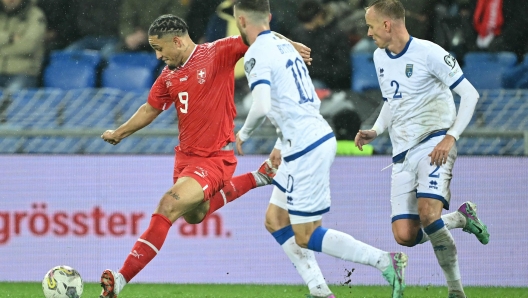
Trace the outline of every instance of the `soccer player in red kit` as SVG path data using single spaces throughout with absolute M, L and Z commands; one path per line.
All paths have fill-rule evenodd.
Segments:
M 172 224 L 179 218 L 183 216 L 188 223 L 199 223 L 208 215 L 255 187 L 271 183 L 274 172 L 269 161 L 264 162 L 257 171 L 232 178 L 237 163 L 232 144 L 235 140 L 234 131 L 234 119 L 236 115 L 234 100 L 234 65 L 244 55 L 248 48 L 243 42 L 240 36 L 221 39 L 211 43 L 197 45 L 189 38 L 187 24 L 179 17 L 172 15 L 163 15 L 154 21 L 149 30 L 149 43 L 156 52 L 156 56 L 167 64 L 151 89 L 148 99 L 129 120 L 115 130 L 107 130 L 101 137 L 106 141 L 115 145 L 128 136 L 151 123 L 162 111 L 167 110 L 174 102 L 177 112 L 180 144 L 175 149 L 174 185 L 163 195 L 151 219 L 149 226 L 134 245 L 119 272 L 105 270 L 101 277 L 102 292 L 100 298 L 116 297 L 126 284 L 152 260 L 161 248 Z M 309 60 L 309 49 L 300 44 L 294 44 L 304 57 Z

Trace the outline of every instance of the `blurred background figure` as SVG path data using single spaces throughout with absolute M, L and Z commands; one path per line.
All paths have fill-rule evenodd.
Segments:
M 38 0 L 37 4 L 44 12 L 47 22 L 47 28 L 45 36 L 45 40 L 46 52 L 48 53 L 53 50 L 57 50 L 62 49 L 74 41 L 78 39 L 77 29 L 71 25 L 75 23 L 75 15 L 72 9 L 72 0 Z
M 147 32 L 152 21 L 161 15 L 168 14 L 173 14 L 184 18 L 188 12 L 189 4 L 189 0 L 159 0 L 148 3 L 148 9 L 144 0 L 123 0 L 120 10 L 120 16 L 119 31 L 121 39 L 121 43 L 116 51 L 150 51 L 152 50 L 149 44 Z
M 211 15 L 207 23 L 204 42 L 213 42 L 219 39 L 229 36 L 236 36 L 240 35 L 233 13 L 234 0 L 226 0 L 218 5 L 215 12 Z M 244 70 L 243 57 L 237 63 L 234 70 L 235 82 L 235 92 L 238 94 L 245 94 L 250 91 L 248 85 Z M 272 18 L 270 25 L 272 31 L 279 31 L 277 24 Z
M 432 20 L 434 15 L 434 10 L 435 4 L 439 0 L 400 0 L 401 3 L 406 7 L 405 12 L 405 23 L 411 36 L 422 39 L 431 40 L 432 36 L 432 28 L 433 24 Z
M 306 0 L 301 3 L 298 10 L 297 15 L 301 25 L 294 29 L 291 34 L 298 42 L 302 43 L 311 48 L 311 55 L 313 59 L 312 65 L 308 66 L 311 78 L 316 88 L 345 89 L 350 89 L 351 81 L 351 71 L 350 44 L 347 35 L 338 26 L 338 21 L 330 9 L 326 9 L 319 1 L 313 0 Z
M 334 128 L 334 132 L 337 140 L 337 148 L 336 155 L 341 156 L 366 156 L 373 155 L 374 151 L 372 145 L 363 146 L 363 151 L 361 151 L 355 146 L 354 138 L 359 131 L 362 123 L 359 115 L 357 112 L 350 109 L 345 109 L 335 114 L 332 118 L 332 123 Z
M 24 88 L 32 88 L 38 86 L 38 77 L 41 70 L 44 53 L 44 38 L 46 30 L 46 20 L 43 11 L 39 8 L 30 0 L 1 0 L 0 5 L 0 35 L 0 88 L 4 88 L 9 93 Z
M 215 12 L 211 15 L 208 21 L 205 33 L 204 42 L 212 42 L 223 37 L 241 35 L 237 27 L 235 19 L 233 15 L 233 10 L 234 0 L 226 0 L 218 5 Z M 235 84 L 235 91 L 239 94 L 244 94 L 250 91 L 247 85 L 247 80 L 245 76 L 243 58 L 237 62 L 234 70 Z
M 217 8 L 224 0 L 191 0 L 189 7 L 189 11 L 185 19 L 187 24 L 189 28 L 189 35 L 191 39 L 197 41 L 197 43 L 203 43 L 205 39 L 205 34 L 208 22 L 211 17 L 215 12 Z
M 65 49 L 69 51 L 84 50 L 95 50 L 100 51 L 102 56 L 106 58 L 114 52 L 119 40 L 118 34 L 119 18 L 119 8 L 122 0 L 71 0 L 72 4 L 72 9 L 74 17 L 74 25 L 79 38 Z

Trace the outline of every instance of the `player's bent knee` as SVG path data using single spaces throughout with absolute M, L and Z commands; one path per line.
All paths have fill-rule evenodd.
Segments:
M 170 220 L 174 222 L 175 221 L 184 214 L 184 211 L 180 208 L 179 208 L 177 204 L 174 204 L 174 199 L 168 196 L 169 195 L 164 195 L 161 199 L 155 213 L 158 213 L 163 215 L 170 219 Z
M 395 236 L 395 239 L 398 244 L 404 246 L 408 247 L 412 247 L 416 245 L 416 241 L 415 240 L 409 241 L 411 240 L 406 240 L 399 238 Z
M 308 243 L 310 239 L 310 237 L 307 237 L 303 235 L 297 235 L 296 233 L 295 238 L 296 244 L 303 248 L 308 248 Z

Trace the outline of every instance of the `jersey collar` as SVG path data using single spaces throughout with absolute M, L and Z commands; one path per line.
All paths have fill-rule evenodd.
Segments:
M 261 32 L 257 35 L 260 36 L 266 34 L 270 34 L 271 32 L 271 30 L 266 30 Z
M 196 50 L 198 46 L 199 45 L 195 45 L 194 49 L 193 50 L 186 61 L 178 68 L 183 68 L 191 58 Z
M 386 47 L 385 50 L 386 54 L 392 59 L 396 59 L 404 55 L 408 49 L 410 44 L 413 39 L 413 38 L 411 35 L 410 38 L 408 42 L 406 44 L 404 48 L 399 54 L 395 55 L 393 55 Z

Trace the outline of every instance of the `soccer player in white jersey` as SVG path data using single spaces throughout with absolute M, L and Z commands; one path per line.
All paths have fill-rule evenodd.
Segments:
M 465 77 L 455 58 L 439 46 L 431 42 L 411 37 L 405 27 L 405 11 L 403 5 L 397 0 L 376 0 L 367 8 L 365 17 L 368 28 L 368 35 L 373 38 L 379 48 L 374 52 L 374 61 L 384 102 L 379 116 L 372 129 L 360 131 L 356 136 L 355 143 L 360 148 L 370 142 L 388 128 L 393 148 L 393 163 L 391 188 L 392 228 L 395 239 L 400 245 L 411 246 L 430 240 L 437 258 L 446 278 L 450 298 L 465 297 L 458 266 L 456 245 L 449 229 L 462 228 L 467 232 L 475 234 L 480 243 L 487 244 L 489 240 L 489 234 L 486 227 L 477 217 L 475 203 L 466 202 L 455 212 L 441 216 L 442 208 L 449 209 L 450 197 L 449 185 L 452 175 L 452 170 L 457 154 L 455 143 L 471 119 L 479 94 Z M 451 89 L 461 96 L 461 104 L 457 115 Z
M 237 150 L 242 154 L 242 145 L 267 116 L 280 132 L 276 148 L 281 150 L 282 159 L 273 182 L 275 186 L 270 203 L 270 207 L 278 218 L 287 214 L 287 225 L 273 234 L 291 259 L 291 254 L 285 246 L 295 247 L 304 254 L 309 254 L 314 263 L 313 250 L 346 260 L 371 266 L 380 270 L 385 278 L 393 287 L 393 297 L 402 297 L 404 288 L 404 269 L 407 263 L 407 256 L 403 253 L 391 253 L 380 250 L 357 240 L 345 233 L 322 227 L 322 215 L 330 210 L 330 191 L 329 182 L 330 168 L 336 154 L 336 141 L 332 129 L 319 112 L 320 101 L 316 94 L 305 64 L 301 58 L 287 42 L 272 35 L 269 30 L 270 10 L 268 0 L 236 0 L 234 8 L 234 13 L 243 41 L 250 46 L 244 58 L 246 75 L 252 91 L 253 102 L 244 125 L 237 135 Z M 306 260 L 292 259 L 296 268 L 306 267 Z M 335 297 L 329 290 L 322 295 L 309 295 L 323 297 Z M 303 271 L 299 270 L 300 275 L 304 278 Z

